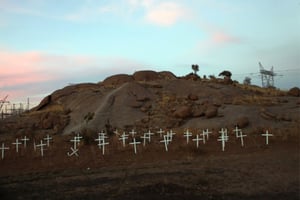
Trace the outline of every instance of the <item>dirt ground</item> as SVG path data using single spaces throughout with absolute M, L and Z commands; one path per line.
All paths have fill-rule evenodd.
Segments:
M 40 156 L 40 152 L 33 150 L 31 141 L 26 149 L 22 146 L 18 155 L 12 145 L 10 150 L 5 152 L 5 159 L 0 161 L 0 199 L 123 199 L 253 199 L 300 199 L 300 170 L 299 137 L 292 137 L 283 139 L 276 137 L 270 139 L 270 144 L 266 147 L 264 139 L 258 135 L 248 135 L 245 139 L 245 147 L 241 147 L 238 139 L 231 135 L 228 143 L 226 143 L 225 152 L 222 152 L 220 142 L 217 142 L 217 136 L 213 135 L 205 145 L 201 143 L 198 149 L 193 141 L 187 144 L 182 135 L 177 134 L 166 152 L 158 136 L 154 137 L 150 144 L 139 145 L 137 154 L 133 154 L 133 147 L 128 145 L 124 149 L 117 138 L 110 138 L 106 154 L 102 155 L 95 143 L 79 145 L 79 157 L 68 157 L 67 153 L 72 145 L 69 141 L 70 137 L 64 136 L 55 136 L 53 141 L 47 149 L 43 158 Z M 5 141 L 7 145 L 11 141 Z

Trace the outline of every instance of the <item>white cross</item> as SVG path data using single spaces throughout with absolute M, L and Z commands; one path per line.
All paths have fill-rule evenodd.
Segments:
M 130 144 L 134 145 L 134 150 L 135 154 L 137 154 L 137 150 L 136 145 L 141 143 L 142 142 L 138 142 L 134 139 L 136 138 L 133 138 L 133 142 L 129 143 Z
M 168 134 L 163 136 L 164 138 L 165 139 L 159 142 L 165 143 L 164 144 L 165 146 L 165 150 L 168 151 L 168 145 L 171 141 L 171 139 L 169 133 L 169 132 L 166 133 Z
M 151 138 L 151 137 L 152 136 L 148 135 L 148 133 L 144 133 L 144 134 L 145 135 L 140 137 L 143 138 L 143 146 L 145 146 L 147 138 L 150 142 Z
M 122 140 L 123 146 L 124 148 L 126 144 L 126 139 L 128 139 L 128 134 L 127 136 L 125 132 L 122 132 L 124 133 L 120 136 L 119 140 Z
M 149 138 L 148 137 L 149 141 L 150 143 L 151 141 L 151 136 L 155 134 L 153 133 L 149 130 L 147 130 L 149 131 L 143 134 L 146 134 Z
M 192 134 L 193 133 L 189 132 L 188 128 L 185 133 L 184 131 L 184 137 L 186 137 L 187 143 L 188 145 L 189 141 L 189 137 L 193 136 L 192 135 Z
M 171 130 L 170 129 L 169 135 L 171 142 L 173 140 L 173 136 L 177 134 Z
M 136 133 L 138 133 L 134 131 L 134 130 L 133 128 L 131 132 L 128 133 L 131 134 L 131 135 L 134 139 Z
M 80 139 L 84 138 L 82 137 L 78 132 L 76 136 L 79 141 L 78 140 L 78 145 L 80 143 Z
M 238 138 L 239 134 L 242 130 L 237 127 L 239 126 L 235 126 L 235 129 L 232 131 L 235 132 L 236 138 Z
M 218 131 L 221 133 L 221 137 L 220 135 L 217 141 L 221 141 L 222 143 L 222 151 L 226 150 L 225 149 L 225 142 L 227 142 L 229 138 L 227 135 L 227 130 L 225 129 L 224 131 L 223 127 L 221 131 Z
M 206 136 L 207 140 L 209 139 L 209 134 L 212 133 L 212 132 L 207 129 L 205 130 L 203 130 L 203 136 Z
M 23 143 L 19 142 L 18 138 L 15 140 L 17 141 L 11 144 L 16 145 L 16 151 L 18 154 L 19 145 Z
M 242 148 L 244 145 L 243 137 L 246 137 L 248 135 L 243 135 L 241 128 L 240 130 L 240 134 L 235 137 L 239 138 L 240 136 L 241 144 Z
M 73 149 L 77 149 L 77 144 L 81 143 L 80 142 L 80 138 L 82 137 L 78 136 L 74 136 L 74 138 L 69 141 L 73 142 Z
M 226 142 L 227 142 L 229 138 L 227 129 L 226 128 L 222 128 L 221 131 L 219 131 L 220 134 L 225 136 Z
M 107 145 L 110 143 L 106 142 L 105 143 L 105 138 L 107 138 L 103 133 L 102 135 L 98 135 L 98 138 L 94 140 L 99 142 L 98 143 L 99 148 L 102 148 L 102 153 L 104 156 L 105 152 L 105 145 Z
M 160 130 L 156 132 L 160 134 L 160 137 L 162 137 L 162 135 L 164 132 L 160 127 Z
M 25 135 L 24 138 L 19 139 L 22 141 L 23 141 L 24 147 L 25 149 L 27 145 L 27 141 L 29 141 L 29 137 L 28 139 Z
M 74 155 L 76 155 L 78 157 L 79 156 L 77 152 L 79 151 L 79 149 L 75 149 L 72 147 L 70 148 L 72 152 L 71 153 L 67 152 L 67 155 L 70 157 Z
M 5 149 L 6 150 L 10 149 L 8 148 L 10 147 L 5 147 L 5 145 L 3 142 L 2 145 L 0 148 L 2 152 L 2 161 L 4 158 Z
M 102 131 L 98 133 L 98 135 L 105 136 L 106 136 L 106 134 L 102 129 Z
M 47 141 L 47 147 L 49 147 L 49 143 L 51 139 L 52 141 L 52 137 L 50 137 L 47 133 L 47 137 L 46 137 L 43 139 Z
M 105 145 L 108 145 L 109 143 L 104 141 L 99 144 L 98 145 L 100 149 L 102 146 L 102 153 L 104 156 L 105 152 Z
M 98 138 L 94 140 L 99 142 L 98 143 L 99 149 L 100 148 L 101 148 L 99 145 L 100 144 L 103 142 L 105 142 L 105 139 L 109 137 L 106 136 L 106 133 L 102 132 L 100 133 L 98 133 Z
M 41 153 L 42 158 L 43 156 L 44 149 L 43 146 L 45 146 L 47 145 L 43 143 L 43 140 L 40 140 L 40 144 L 36 145 L 36 147 L 40 147 Z
M 114 131 L 114 135 L 115 133 L 118 137 L 119 133 L 117 129 Z
M 206 143 L 206 139 L 205 138 L 206 134 L 203 132 L 199 135 L 202 136 L 203 145 L 204 144 Z
M 200 138 L 198 134 L 197 134 L 195 139 L 191 139 L 196 142 L 197 149 L 199 146 L 199 141 L 203 140 L 203 138 Z M 205 140 L 205 139 L 204 138 L 204 140 Z
M 265 134 L 260 134 L 264 137 L 266 137 L 266 145 L 270 144 L 269 143 L 269 136 L 273 136 L 273 134 L 269 134 L 268 130 L 267 129 Z

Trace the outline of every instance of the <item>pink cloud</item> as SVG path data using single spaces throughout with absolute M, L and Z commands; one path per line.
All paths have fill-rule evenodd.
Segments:
M 34 96 L 42 99 L 46 94 L 65 86 L 70 83 L 85 82 L 96 82 L 100 81 L 107 76 L 116 73 L 131 73 L 142 65 L 132 60 L 116 56 L 112 57 L 100 57 L 81 55 L 57 55 L 40 52 L 19 52 L 5 51 L 0 49 L 0 98 L 8 93 L 11 100 L 17 99 L 30 97 Z
M 177 3 L 173 2 L 163 2 L 155 5 L 149 6 L 148 7 L 145 17 L 146 21 L 150 22 L 150 23 L 162 26 L 170 26 L 174 24 L 185 17 L 187 14 L 187 12 L 183 6 Z
M 1 75 L 0 73 L 1 80 L 0 85 L 10 86 L 20 84 L 25 84 L 37 82 L 44 80 L 48 80 L 50 78 L 48 74 L 42 73 L 42 69 L 41 71 L 43 57 L 41 53 L 35 52 L 16 53 L 10 52 L 0 52 L 0 63 Z
M 235 43 L 239 43 L 240 41 L 240 39 L 231 35 L 228 34 L 224 32 L 218 31 L 220 32 L 214 32 L 211 37 L 211 38 L 213 42 L 213 43 L 218 44 Z

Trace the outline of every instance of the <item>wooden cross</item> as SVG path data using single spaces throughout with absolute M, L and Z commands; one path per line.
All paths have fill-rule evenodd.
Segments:
M 234 128 L 233 133 L 234 131 L 237 139 L 239 136 L 239 134 L 242 130 L 237 127 L 239 126 L 235 126 L 235 130 Z
M 119 140 L 122 140 L 123 146 L 124 148 L 126 145 L 126 139 L 128 139 L 128 134 L 127 136 L 125 132 L 122 132 L 124 133 L 120 136 Z
M 69 141 L 73 142 L 73 149 L 77 149 L 77 144 L 81 143 L 80 142 L 81 137 L 79 136 L 74 136 L 74 138 Z
M 5 150 L 9 150 L 9 147 L 5 147 L 5 145 L 3 142 L 2 145 L 0 148 L 2 152 L 2 157 L 1 157 L 3 161 L 4 157 Z
M 78 132 L 76 136 L 75 136 L 79 141 L 80 143 L 80 139 L 84 138 L 82 137 Z
M 145 146 L 147 138 L 150 142 L 151 138 L 151 137 L 152 136 L 148 135 L 148 133 L 144 133 L 144 135 L 140 137 L 143 138 L 143 146 Z
M 106 133 L 102 130 L 102 131 L 97 134 L 100 135 L 104 137 L 105 135 L 106 137 Z
M 272 136 L 273 136 L 273 134 L 269 134 L 268 130 L 267 129 L 265 134 L 260 134 L 264 137 L 266 137 L 266 145 L 270 144 L 269 143 L 269 137 Z
M 131 132 L 128 133 L 131 134 L 132 137 L 134 138 L 137 132 L 133 131 L 135 130 L 133 128 Z
M 109 143 L 104 141 L 104 139 L 99 145 L 98 143 L 99 148 L 102 148 L 102 153 L 104 156 L 105 152 L 105 145 L 108 145 Z
M 143 134 L 146 134 L 149 138 L 148 137 L 149 141 L 150 143 L 151 141 L 151 136 L 155 134 L 153 133 L 149 130 L 147 130 L 149 131 Z
M 43 139 L 47 141 L 47 147 L 49 147 L 50 140 L 52 140 L 52 137 L 49 136 L 49 134 L 46 135 L 48 136 Z
M 240 134 L 236 137 L 239 138 L 240 138 L 241 142 L 241 146 L 243 147 L 244 146 L 244 142 L 243 137 L 246 137 L 248 135 L 243 135 L 242 130 L 240 130 Z
M 70 157 L 74 155 L 76 155 L 78 157 L 79 156 L 77 152 L 79 151 L 79 149 L 75 149 L 72 147 L 70 148 L 72 152 L 71 153 L 67 152 L 67 155 Z
M 16 151 L 18 154 L 19 145 L 23 143 L 19 142 L 18 138 L 15 140 L 17 141 L 11 144 L 16 145 Z
M 204 131 L 204 129 L 200 135 L 201 137 L 202 135 L 202 140 L 204 145 L 206 142 L 206 136 L 205 138 L 206 134 Z
M 136 145 L 141 143 L 142 142 L 137 142 L 135 138 L 133 138 L 133 142 L 129 143 L 130 144 L 134 145 L 134 150 L 135 154 L 137 154 L 137 150 Z
M 212 132 L 207 129 L 205 130 L 203 130 L 203 136 L 206 136 L 207 141 L 209 138 L 209 134 L 212 133 Z
M 22 141 L 23 141 L 24 147 L 25 149 L 27 145 L 27 141 L 29 141 L 29 137 L 28 139 L 25 135 L 24 138 L 19 139 Z
M 99 133 L 98 136 L 98 138 L 94 140 L 99 142 L 98 143 L 99 148 L 101 148 L 101 145 L 100 144 L 106 141 L 104 140 L 109 137 L 105 136 L 105 133 Z
M 225 142 L 227 142 L 229 138 L 227 135 L 227 130 L 225 129 L 224 131 L 223 127 L 221 131 L 218 131 L 221 133 L 221 137 L 220 135 L 217 141 L 221 141 L 222 143 L 222 151 L 226 150 L 225 149 Z
M 189 142 L 189 137 L 193 136 L 192 135 L 192 134 L 193 133 L 189 132 L 188 128 L 185 133 L 184 131 L 184 137 L 186 137 L 187 145 Z
M 119 135 L 119 133 L 117 129 L 114 131 L 114 135 L 115 133 L 118 137 Z
M 43 143 L 43 140 L 40 140 L 40 144 L 36 145 L 36 147 L 40 147 L 41 153 L 42 158 L 43 156 L 44 150 L 43 146 L 45 146 L 47 145 Z
M 177 134 L 171 130 L 173 129 L 171 129 L 169 133 L 170 140 L 172 141 L 173 140 L 173 136 Z
M 196 142 L 197 149 L 199 146 L 199 141 L 203 140 L 203 138 L 200 138 L 198 134 L 197 134 L 195 139 L 191 139 Z
M 162 137 L 162 135 L 164 132 L 160 127 L 160 130 L 156 132 L 160 134 L 160 137 Z
M 168 145 L 171 141 L 171 139 L 168 131 L 166 136 L 165 134 L 163 137 L 165 139 L 159 142 L 164 143 L 165 147 L 165 150 L 168 151 Z

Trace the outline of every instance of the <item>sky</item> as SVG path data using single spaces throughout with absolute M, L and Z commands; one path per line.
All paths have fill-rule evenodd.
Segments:
M 242 82 L 246 76 L 251 77 L 251 83 L 261 86 L 258 62 L 261 62 L 265 69 L 270 70 L 274 65 L 275 79 L 275 87 L 285 90 L 295 86 L 300 87 L 300 0 L 165 0 L 0 0 L 0 99 L 7 95 L 10 102 L 26 102 L 29 97 L 32 104 L 39 103 L 43 98 L 56 90 L 72 84 L 87 82 L 97 83 L 112 75 L 121 73 L 130 74 L 140 70 L 170 71 L 180 77 L 192 72 L 191 64 L 199 64 L 199 75 L 217 75 L 224 70 L 232 71 L 232 79 Z

